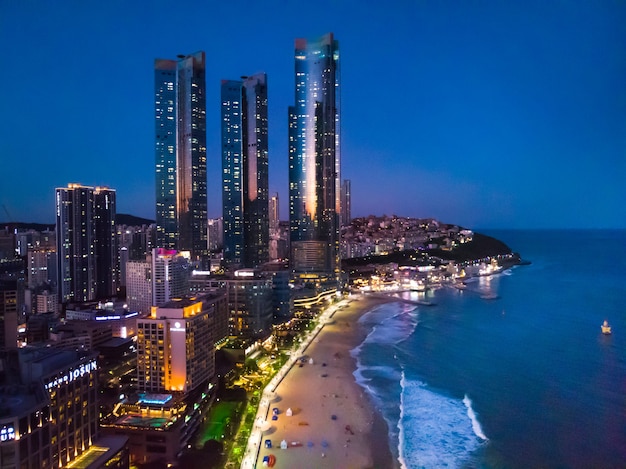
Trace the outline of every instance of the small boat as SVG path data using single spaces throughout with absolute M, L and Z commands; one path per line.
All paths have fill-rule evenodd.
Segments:
M 612 333 L 611 328 L 611 326 L 609 325 L 607 320 L 605 320 L 601 326 L 601 329 L 602 333 L 607 335 Z

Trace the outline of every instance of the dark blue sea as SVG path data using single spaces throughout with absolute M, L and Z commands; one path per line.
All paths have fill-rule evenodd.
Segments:
M 469 280 L 466 290 L 444 287 L 424 293 L 407 293 L 407 298 L 431 301 L 432 307 L 399 302 L 383 304 L 360 318 L 371 331 L 364 343 L 352 352 L 358 361 L 357 379 L 364 386 L 390 426 L 389 443 L 399 468 L 626 468 L 626 231 L 484 231 L 501 240 L 532 264 L 515 267 L 497 275 Z M 600 326 L 605 319 L 612 325 L 612 335 L 601 335 Z

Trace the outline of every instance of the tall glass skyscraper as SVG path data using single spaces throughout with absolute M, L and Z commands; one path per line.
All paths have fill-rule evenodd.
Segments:
M 340 176 L 340 112 L 339 79 L 339 45 L 331 32 L 315 40 L 295 39 L 295 106 L 289 107 L 289 186 L 291 257 L 292 269 L 296 272 L 316 272 L 330 274 L 339 272 Z
M 269 261 L 268 123 L 267 112 L 267 74 L 261 73 L 248 77 L 243 77 L 241 81 L 223 79 L 221 88 L 222 110 L 222 126 L 223 212 L 224 236 L 224 259 L 227 265 L 253 268 Z
M 207 190 L 206 155 L 206 104 L 205 55 L 203 51 L 187 56 L 179 55 L 177 60 L 155 59 L 155 121 L 157 246 L 191 252 L 192 259 L 198 259 L 207 253 Z

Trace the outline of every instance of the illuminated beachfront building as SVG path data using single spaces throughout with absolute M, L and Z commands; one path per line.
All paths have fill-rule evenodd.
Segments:
M 131 460 L 138 463 L 160 461 L 169 464 L 176 464 L 178 454 L 189 444 L 206 410 L 215 397 L 215 352 L 214 343 L 224 334 L 227 327 L 226 295 L 221 292 L 202 296 L 175 299 L 160 307 L 152 307 L 151 317 L 137 320 L 137 394 L 127 397 L 102 424 L 105 434 L 124 434 L 130 438 Z
M 186 56 L 179 56 L 177 60 L 155 59 L 155 145 L 157 246 L 165 248 L 191 252 L 192 259 L 197 260 L 207 253 L 207 201 L 205 59 L 204 51 Z
M 228 334 L 233 337 L 254 340 L 267 337 L 271 332 L 274 310 L 274 287 L 273 276 L 263 274 L 253 269 L 240 269 L 231 274 L 223 275 L 211 275 L 207 273 L 195 272 L 190 281 L 192 290 L 200 294 L 208 292 L 226 291 L 228 300 Z M 284 301 L 284 294 L 280 299 Z
M 260 73 L 240 80 L 223 80 L 221 85 L 222 115 L 221 133 L 222 142 L 224 251 L 224 260 L 227 266 L 256 267 L 269 261 L 268 148 L 267 86 L 266 74 Z
M 293 272 L 323 274 L 337 278 L 339 274 L 340 172 L 339 46 L 333 35 L 329 33 L 316 40 L 296 39 L 295 46 L 295 105 L 289 108 L 289 177 L 291 264 Z
M 95 356 L 68 350 L 54 350 L 47 347 L 28 347 L 19 350 L 16 361 L 4 362 L 0 394 L 3 404 L 0 416 L 0 468 L 30 468 L 53 469 L 67 467 L 80 459 L 90 457 L 95 467 L 128 468 L 127 438 L 121 437 L 106 440 L 99 439 L 98 415 L 98 368 Z M 94 463 L 97 458 L 100 465 Z
M 138 389 L 144 392 L 153 393 L 176 392 L 187 393 L 213 377 L 215 365 L 214 358 L 212 322 L 219 306 L 213 297 L 176 298 L 159 307 L 154 307 L 149 318 L 138 320 Z
M 79 184 L 69 184 L 67 188 L 56 188 L 57 287 L 60 302 L 82 302 L 111 297 L 117 293 L 118 279 L 115 219 L 116 210 L 115 206 L 116 194 L 114 189 L 83 186 Z

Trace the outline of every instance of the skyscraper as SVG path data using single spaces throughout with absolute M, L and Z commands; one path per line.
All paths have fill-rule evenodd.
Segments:
M 206 152 L 205 55 L 203 51 L 187 56 L 179 56 L 177 60 L 155 59 L 155 111 L 156 201 L 157 245 L 164 248 L 190 251 L 193 259 L 198 259 L 207 253 L 207 189 Z
M 340 141 L 339 52 L 338 43 L 331 32 L 315 40 L 295 39 L 295 106 L 289 107 L 289 176 L 291 263 L 294 272 L 314 272 L 338 274 L 339 268 L 338 247 L 339 243 L 340 189 Z
M 270 232 L 274 231 L 274 232 L 278 230 L 279 225 L 280 221 L 279 204 L 279 194 L 275 193 L 270 199 L 269 204 L 269 222 Z
M 351 181 L 348 179 L 344 179 L 341 188 L 341 226 L 348 226 L 351 222 Z
M 117 294 L 119 283 L 119 272 L 117 260 L 118 252 L 115 220 L 116 212 L 116 191 L 105 187 L 96 187 L 94 190 L 94 227 L 95 231 L 94 246 L 94 250 L 96 258 L 96 298 L 104 298 L 111 297 Z
M 243 77 L 241 81 L 223 80 L 221 88 L 222 108 L 222 157 L 223 181 L 224 260 L 228 265 L 251 267 L 256 267 L 269 260 L 268 151 L 267 86 L 267 78 L 263 72 L 249 77 Z
M 115 191 L 107 188 L 95 188 L 70 183 L 67 188 L 56 188 L 56 224 L 58 295 L 61 302 L 72 301 L 81 302 L 110 297 L 116 293 L 117 283 L 117 254 L 114 222 L 116 213 L 115 202 Z

